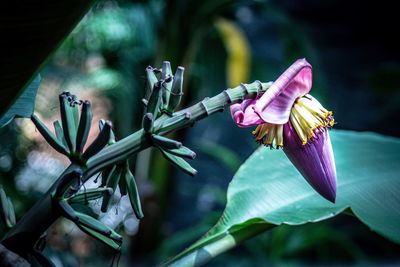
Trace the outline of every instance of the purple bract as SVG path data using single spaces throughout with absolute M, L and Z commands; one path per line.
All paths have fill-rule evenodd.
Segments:
M 335 202 L 336 194 L 336 168 L 328 129 L 335 123 L 331 112 L 327 110 L 314 98 L 308 94 L 312 85 L 312 66 L 304 59 L 299 59 L 286 70 L 270 87 L 262 96 L 256 99 L 250 99 L 231 106 L 231 113 L 234 120 L 239 127 L 258 126 L 253 132 L 256 141 L 270 147 L 282 148 L 287 156 L 312 187 L 320 194 L 331 202 Z

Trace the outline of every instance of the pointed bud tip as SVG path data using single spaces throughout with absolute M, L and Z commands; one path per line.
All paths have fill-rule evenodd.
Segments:
M 322 197 L 323 197 L 332 203 L 335 204 L 336 200 L 336 192 L 334 191 L 328 191 L 330 192 L 326 193 L 323 194 L 319 192 Z

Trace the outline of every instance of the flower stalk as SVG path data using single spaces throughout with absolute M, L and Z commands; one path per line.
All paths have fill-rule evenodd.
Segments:
M 227 107 L 232 104 L 240 102 L 246 99 L 254 98 L 260 95 L 268 89 L 272 82 L 264 83 L 257 81 L 250 84 L 242 84 L 232 89 L 228 89 L 217 95 L 211 98 L 207 98 L 200 102 L 192 106 L 174 113 L 170 116 L 165 114 L 154 121 L 153 134 L 164 134 L 190 126 L 192 126 L 195 122 L 200 120 L 217 112 L 223 111 Z M 147 134 L 144 130 L 140 130 L 118 141 L 111 146 L 106 147 L 92 158 L 88 160 L 86 173 L 83 178 L 83 182 L 90 177 L 99 171 L 124 159 L 149 147 L 151 144 Z

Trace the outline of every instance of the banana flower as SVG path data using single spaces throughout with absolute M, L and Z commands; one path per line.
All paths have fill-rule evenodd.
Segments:
M 331 112 L 324 108 L 315 98 L 308 94 L 312 85 L 312 66 L 304 59 L 299 59 L 290 66 L 270 87 L 263 95 L 253 99 L 248 99 L 239 104 L 235 104 L 230 107 L 232 116 L 236 124 L 240 127 L 257 126 L 253 133 L 256 141 L 271 148 L 282 148 L 285 154 L 311 186 L 321 195 L 331 202 L 335 202 L 336 194 L 336 170 L 333 152 L 329 135 L 328 129 L 334 125 L 334 120 Z

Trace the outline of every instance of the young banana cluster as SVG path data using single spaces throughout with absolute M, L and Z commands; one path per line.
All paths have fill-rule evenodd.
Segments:
M 115 192 L 117 185 L 121 194 L 122 195 L 128 195 L 130 202 L 136 217 L 140 219 L 144 217 L 141 206 L 140 199 L 134 176 L 131 172 L 127 160 L 123 163 L 120 163 L 106 169 L 102 172 L 101 187 L 111 188 L 110 189 Z M 101 209 L 102 212 L 106 212 L 110 205 L 111 195 L 105 195 L 102 202 Z
M 67 156 L 71 162 L 76 163 L 83 166 L 89 158 L 96 154 L 108 144 L 113 137 L 112 128 L 112 124 L 108 121 L 102 122 L 101 131 L 95 140 L 90 144 L 84 152 L 83 150 L 87 140 L 91 126 L 92 118 L 91 103 L 87 101 L 78 100 L 76 96 L 71 94 L 68 92 L 64 92 L 59 95 L 61 122 L 57 120 L 54 123 L 55 135 L 42 123 L 36 115 L 32 115 L 31 119 L 38 130 L 49 144 L 57 151 Z
M 62 215 L 76 224 L 82 231 L 107 245 L 112 248 L 116 250 L 120 249 L 122 242 L 122 237 L 111 228 L 107 226 L 98 220 L 86 214 L 77 211 L 72 208 L 71 203 L 79 203 L 82 201 L 87 202 L 88 200 L 92 200 L 97 199 L 101 197 L 109 196 L 110 197 L 112 193 L 112 189 L 108 188 L 97 188 L 86 192 L 78 194 L 68 199 L 60 200 L 58 203 L 59 208 Z
M 82 204 L 86 205 L 89 201 L 102 198 L 101 210 L 106 213 L 109 208 L 112 197 L 118 185 L 121 195 L 128 194 L 134 213 L 138 219 L 143 218 L 143 213 L 141 207 L 140 200 L 135 180 L 129 168 L 128 161 L 117 164 L 103 171 L 101 176 L 101 184 L 98 188 L 88 189 L 75 193 L 67 197 L 63 197 L 61 192 L 55 192 L 55 196 L 58 196 L 56 201 L 60 212 L 62 216 L 74 222 L 82 231 L 104 243 L 114 249 L 119 250 L 122 243 L 122 237 L 112 229 L 96 219 L 83 213 L 81 213 L 73 209 L 72 204 Z M 80 181 L 82 177 L 82 172 L 74 170 L 66 175 L 65 180 L 75 180 Z
M 196 155 L 193 151 L 186 147 L 182 146 L 182 143 L 157 134 L 153 126 L 156 119 L 164 120 L 176 117 L 177 120 L 184 119 L 185 115 L 176 115 L 172 112 L 178 107 L 183 95 L 183 80 L 184 68 L 180 66 L 177 69 L 174 76 L 172 73 L 170 62 L 164 61 L 161 69 L 154 68 L 150 66 L 146 68 L 147 80 L 147 85 L 145 97 L 142 101 L 145 107 L 145 113 L 142 125 L 144 130 L 151 139 L 153 145 L 159 149 L 164 157 L 176 167 L 188 174 L 193 176 L 197 174 L 197 171 L 187 162 L 182 158 L 194 159 Z
M 102 198 L 102 204 L 101 209 L 104 213 L 108 210 L 112 197 L 118 186 L 122 196 L 128 194 L 134 213 L 138 219 L 143 218 L 143 213 L 141 207 L 138 191 L 134 177 L 129 168 L 127 160 L 109 167 L 103 170 L 101 174 L 101 185 L 97 188 L 80 191 L 82 172 L 76 170 L 66 174 L 64 178 L 53 195 L 53 199 L 57 202 L 61 215 L 66 218 L 74 222 L 81 230 L 111 247 L 118 250 L 122 242 L 122 237 L 110 228 L 91 216 L 75 211 L 70 204 L 88 204 L 88 201 Z M 108 145 L 113 145 L 116 141 L 111 122 L 103 120 L 99 120 L 99 126 L 100 132 L 96 139 L 83 151 L 91 127 L 92 117 L 90 102 L 78 100 L 76 96 L 72 95 L 68 92 L 63 92 L 59 97 L 60 102 L 61 124 L 58 120 L 54 122 L 55 135 L 38 119 L 36 115 L 32 115 L 32 121 L 45 139 L 55 150 L 67 156 L 71 162 L 84 167 L 87 160 Z M 64 191 L 65 184 L 70 184 L 72 180 L 79 185 L 76 187 L 71 187 L 72 190 Z M 8 219 L 7 223 L 12 225 L 12 220 Z
M 99 121 L 100 132 L 96 139 L 84 151 L 91 125 L 92 117 L 90 102 L 78 100 L 76 96 L 64 91 L 59 98 L 60 103 L 61 123 L 57 119 L 54 123 L 55 135 L 38 119 L 36 115 L 32 115 L 32 121 L 49 144 L 57 151 L 67 156 L 72 163 L 81 166 L 64 174 L 52 196 L 57 205 L 59 211 L 62 216 L 72 221 L 83 231 L 114 249 L 119 250 L 122 242 L 121 236 L 98 220 L 92 217 L 74 210 L 71 204 L 86 204 L 90 201 L 102 198 L 101 211 L 105 212 L 109 209 L 112 197 L 118 187 L 121 195 L 128 195 L 134 212 L 138 219 L 144 218 L 135 179 L 129 168 L 128 160 L 124 158 L 112 165 L 108 166 L 101 170 L 101 183 L 98 188 L 79 191 L 82 186 L 87 161 L 106 146 L 112 147 L 118 143 L 113 132 L 111 122 L 102 120 Z M 165 158 L 178 168 L 190 175 L 194 175 L 198 172 L 183 158 L 194 159 L 196 154 L 181 143 L 161 135 L 160 130 L 154 127 L 156 120 L 162 124 L 164 129 L 168 128 L 165 123 L 175 125 L 177 121 L 190 119 L 189 113 L 174 113 L 181 100 L 183 93 L 183 78 L 184 68 L 179 66 L 174 75 L 172 73 L 170 63 L 164 62 L 161 69 L 149 67 L 146 70 L 148 80 L 146 93 L 143 102 L 145 109 L 142 124 L 146 139 L 152 146 L 157 147 Z
M 7 228 L 9 228 L 13 227 L 16 223 L 16 219 L 15 215 L 14 206 L 11 200 L 6 194 L 2 186 L 0 184 L 0 217 Z

